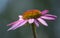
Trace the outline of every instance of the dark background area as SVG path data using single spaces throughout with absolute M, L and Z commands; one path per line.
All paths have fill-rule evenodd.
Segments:
M 49 25 L 50 26 L 46 27 L 41 25 L 39 26 L 41 27 L 37 28 L 38 38 L 60 38 L 60 0 L 0 0 L 0 38 L 33 38 L 32 31 L 31 32 L 31 27 L 28 23 L 27 26 L 24 26 L 13 31 L 8 31 L 6 30 L 10 27 L 6 26 L 6 25 L 18 19 L 18 15 L 22 14 L 24 11 L 32 9 L 36 9 L 41 10 L 48 9 L 50 14 L 56 15 L 57 17 L 57 19 L 55 21 L 51 22 L 52 21 L 47 21 Z

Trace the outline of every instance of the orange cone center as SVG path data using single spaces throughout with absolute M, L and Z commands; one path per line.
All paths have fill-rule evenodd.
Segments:
M 38 10 L 29 10 L 25 12 L 24 11 L 23 18 L 23 19 L 27 19 L 34 18 L 35 19 L 41 16 L 41 12 Z

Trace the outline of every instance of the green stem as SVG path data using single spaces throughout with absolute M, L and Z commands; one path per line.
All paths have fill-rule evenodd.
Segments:
M 30 24 L 32 25 L 32 29 L 34 38 L 37 38 L 36 27 L 34 24 Z

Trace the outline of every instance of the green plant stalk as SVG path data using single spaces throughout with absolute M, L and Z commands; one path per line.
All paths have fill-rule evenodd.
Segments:
M 37 38 L 36 27 L 34 24 L 30 24 L 32 25 L 32 29 L 34 38 Z

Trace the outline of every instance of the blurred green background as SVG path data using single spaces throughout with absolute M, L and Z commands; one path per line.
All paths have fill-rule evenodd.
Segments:
M 47 9 L 51 12 L 48 13 L 53 14 L 57 16 L 57 19 L 55 21 L 51 22 L 52 21 L 47 21 L 49 25 L 50 26 L 46 27 L 41 25 L 39 26 L 41 27 L 37 28 L 38 38 L 60 38 L 60 16 L 59 18 L 60 14 L 60 0 L 0 0 L 0 38 L 33 38 L 32 31 L 31 32 L 31 27 L 28 23 L 27 26 L 24 26 L 13 31 L 8 31 L 6 30 L 10 27 L 5 26 L 8 24 L 18 19 L 18 15 L 22 14 L 24 11 L 32 9 L 37 9 L 42 10 Z

